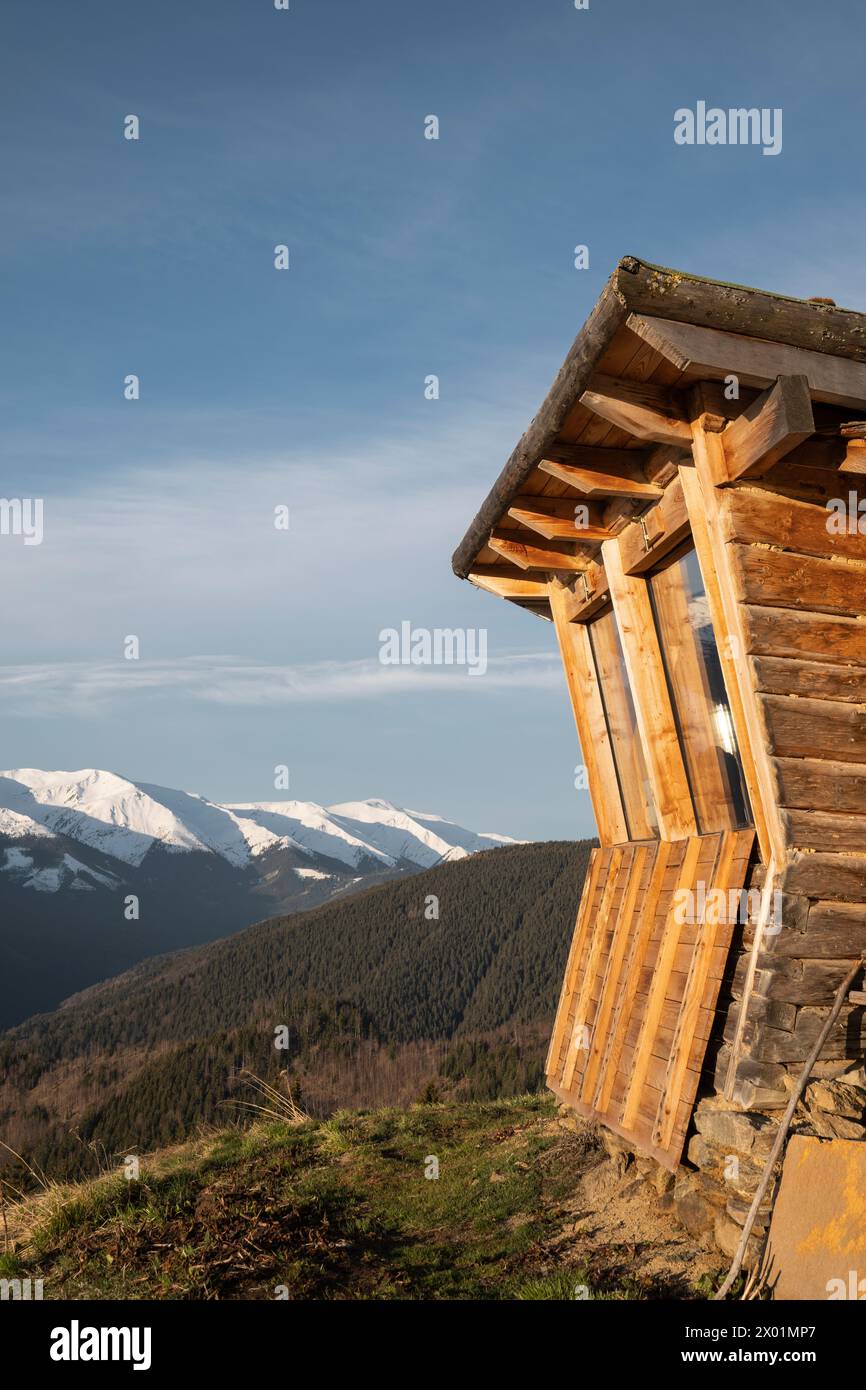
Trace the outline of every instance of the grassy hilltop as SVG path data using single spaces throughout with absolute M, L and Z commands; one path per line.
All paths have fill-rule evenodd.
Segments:
M 419 1104 L 406 1109 L 338 1113 L 324 1121 L 268 1115 L 249 1128 L 214 1131 L 141 1161 L 139 1180 L 130 1181 L 116 1171 L 78 1185 L 49 1187 L 8 1212 L 10 1252 L 0 1259 L 0 1276 L 43 1278 L 45 1299 L 298 1299 L 449 1300 L 700 1297 L 717 1278 L 711 1259 L 671 1225 L 643 1179 L 616 1174 L 592 1129 L 564 1129 L 550 1097 L 530 1096 L 482 1103 Z M 437 1159 L 439 1179 L 424 1176 Z

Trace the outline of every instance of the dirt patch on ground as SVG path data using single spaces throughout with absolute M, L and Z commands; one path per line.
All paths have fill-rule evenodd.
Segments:
M 633 1162 L 626 1167 L 610 1158 L 600 1144 L 589 1149 L 590 1131 L 579 1131 L 571 1138 L 586 1149 L 586 1160 L 572 1196 L 561 1205 L 558 1230 L 546 1243 L 546 1250 L 560 1262 L 571 1265 L 585 1260 L 591 1276 L 606 1284 L 634 1284 L 668 1297 L 694 1297 L 696 1283 L 702 1276 L 717 1273 L 724 1258 L 697 1243 L 675 1219 L 669 1194 L 659 1193 L 652 1180 L 640 1174 Z

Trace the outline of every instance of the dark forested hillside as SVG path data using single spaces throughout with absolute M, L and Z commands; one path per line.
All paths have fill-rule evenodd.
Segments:
M 0 1039 L 0 1138 L 56 1172 L 85 1171 L 101 1156 L 137 1152 L 183 1137 L 199 1120 L 227 1119 L 226 1101 L 251 1095 L 243 1072 L 282 1077 L 316 1114 L 348 1104 L 400 1103 L 445 1089 L 480 1098 L 523 1090 L 541 1082 L 541 1062 L 590 847 L 588 841 L 511 846 L 442 866 L 307 912 L 263 922 L 216 943 L 155 960 L 67 1001 L 57 1012 L 29 1020 Z

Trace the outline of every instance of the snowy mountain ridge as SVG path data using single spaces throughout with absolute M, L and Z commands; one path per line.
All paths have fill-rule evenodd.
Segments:
M 11 840 L 60 835 L 129 866 L 139 866 L 154 845 L 175 855 L 197 851 L 215 855 L 241 870 L 267 852 L 278 849 L 294 851 L 314 862 L 323 857 L 351 868 L 413 865 L 420 869 L 500 845 L 517 843 L 505 835 L 473 832 L 432 814 L 410 811 L 379 799 L 342 803 L 328 807 L 296 800 L 219 804 L 197 794 L 130 780 L 104 770 L 48 771 L 27 768 L 0 772 L 0 836 Z M 24 867 L 7 849 L 6 869 Z

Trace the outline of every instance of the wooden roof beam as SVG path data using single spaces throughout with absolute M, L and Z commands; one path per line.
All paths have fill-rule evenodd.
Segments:
M 561 517 L 523 507 L 513 506 L 508 509 L 508 516 L 528 529 L 549 540 L 555 539 L 590 542 L 599 542 L 610 537 L 615 532 L 606 526 L 589 523 L 580 525 L 573 512 L 571 516 Z
M 775 385 L 761 395 L 736 419 L 727 425 L 721 436 L 722 451 L 727 469 L 727 478 L 719 481 L 733 481 L 743 478 L 759 477 L 770 470 L 778 461 L 811 436 L 815 429 L 808 378 L 804 375 L 779 376 Z
M 691 444 L 691 429 L 683 410 L 666 389 L 651 383 L 635 382 L 596 374 L 592 379 L 590 388 L 581 394 L 581 403 L 608 422 L 640 439 L 684 447 Z
M 542 581 L 510 576 L 506 578 L 491 575 L 473 570 L 468 575 L 469 580 L 478 587 L 499 597 L 510 599 L 547 601 L 548 596 L 547 584 Z
M 574 490 L 588 497 L 610 497 L 631 498 L 646 501 L 656 499 L 662 495 L 663 489 L 659 486 L 645 481 L 642 469 L 633 465 L 626 473 L 614 473 L 574 466 L 543 458 L 538 465 L 539 470 L 565 483 Z
M 735 375 L 741 385 L 765 390 L 781 375 L 807 377 L 811 396 L 825 403 L 863 408 L 866 404 L 866 364 L 826 353 L 706 327 L 664 319 L 632 314 L 628 320 L 628 327 L 681 371 L 696 379 L 722 380 Z
M 522 570 L 529 571 L 540 570 L 550 572 L 578 572 L 587 568 L 589 557 L 549 548 L 535 547 L 495 534 L 488 541 L 489 548 Z

